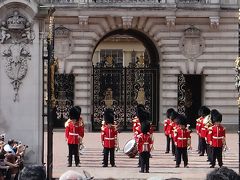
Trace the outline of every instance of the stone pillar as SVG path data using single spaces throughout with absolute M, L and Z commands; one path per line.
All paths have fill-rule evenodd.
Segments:
M 42 135 L 41 108 L 41 75 L 42 61 L 39 52 L 40 51 L 39 44 L 39 22 L 33 19 L 34 11 L 29 11 L 30 7 L 21 10 L 21 4 L 18 9 L 4 9 L 0 10 L 1 20 L 0 28 L 1 33 L 0 50 L 0 109 L 0 133 L 6 133 L 6 140 L 12 138 L 29 146 L 25 155 L 25 163 L 41 163 L 42 145 Z M 8 12 L 2 12 L 6 10 Z

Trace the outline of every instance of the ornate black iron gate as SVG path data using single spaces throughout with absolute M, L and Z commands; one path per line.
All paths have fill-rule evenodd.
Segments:
M 145 67 L 140 68 L 132 67 L 114 67 L 116 68 L 109 67 L 105 67 L 93 66 L 93 115 L 92 120 L 93 130 L 100 130 L 102 119 L 103 121 L 103 113 L 105 108 L 110 108 L 114 109 L 115 113 L 115 118 L 121 130 L 132 130 L 132 119 L 135 114 L 135 111 L 137 104 L 144 104 L 146 108 L 151 114 L 151 118 L 153 126 L 157 129 L 158 125 L 159 89 L 159 68 Z
M 73 106 L 74 102 L 74 82 L 75 78 L 73 74 L 55 74 L 55 98 L 56 104 L 55 102 L 54 113 L 53 124 L 54 128 L 63 128 L 64 126 L 65 121 L 69 118 L 69 111 L 72 106 Z

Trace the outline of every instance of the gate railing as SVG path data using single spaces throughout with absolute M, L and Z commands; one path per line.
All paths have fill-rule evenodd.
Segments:
M 146 68 L 138 68 L 128 67 L 116 68 L 94 67 L 93 65 L 93 111 L 92 120 L 93 130 L 100 130 L 102 119 L 103 121 L 103 114 L 105 107 L 111 107 L 115 112 L 115 118 L 121 129 L 126 130 L 132 130 L 132 119 L 135 114 L 135 111 L 137 104 L 144 104 L 147 110 L 151 113 L 152 117 L 152 122 L 155 127 L 158 128 L 158 110 L 159 104 L 158 104 L 159 82 L 158 84 L 159 69 L 150 67 Z

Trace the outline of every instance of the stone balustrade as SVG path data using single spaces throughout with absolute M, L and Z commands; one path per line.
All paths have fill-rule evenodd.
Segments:
M 143 7 L 145 6 L 143 5 L 152 5 L 155 7 L 159 6 L 160 7 L 176 6 L 179 7 L 187 7 L 214 8 L 220 7 L 227 8 L 240 8 L 240 0 L 24 0 L 29 2 L 34 1 L 38 2 L 41 6 L 47 6 L 51 5 L 58 6 L 81 6 L 86 7 L 86 5 L 95 7 L 97 6 L 101 7 L 102 6 L 107 7 L 105 6 L 118 7 L 130 7 L 138 5 L 138 6 Z M 9 0 L 0 0 L 0 4 L 3 3 Z

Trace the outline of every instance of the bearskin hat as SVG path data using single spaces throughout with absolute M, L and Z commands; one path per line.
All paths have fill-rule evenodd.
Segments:
M 218 110 L 214 109 L 211 111 L 211 120 L 213 124 L 216 122 L 222 122 L 222 115 Z
M 142 109 L 143 110 L 139 111 L 139 116 L 138 116 L 140 123 L 142 123 L 146 121 L 149 121 L 150 115 L 151 114 L 147 111 Z
M 81 107 L 79 106 L 75 106 L 78 110 L 81 116 Z
M 210 114 L 210 109 L 209 108 L 205 106 L 201 106 L 198 112 L 198 115 L 204 117 L 205 117 Z
M 177 120 L 180 125 L 184 125 L 186 128 L 187 124 L 187 118 L 183 115 L 181 114 L 177 116 Z
M 74 106 L 74 107 L 71 108 L 69 112 L 69 118 L 72 119 L 78 120 L 80 116 L 79 109 L 78 108 Z
M 172 120 L 176 119 L 178 116 L 179 115 L 178 112 L 174 111 L 173 110 L 170 114 L 169 118 Z
M 145 108 L 143 104 L 138 104 L 136 110 L 136 115 L 139 116 L 139 112 L 140 114 L 142 110 L 145 110 Z
M 169 108 L 166 112 L 166 117 L 169 118 L 170 118 L 171 113 L 176 110 L 172 109 L 174 108 Z
M 108 108 L 104 111 L 104 119 L 106 124 L 113 124 L 114 122 L 114 111 L 112 109 Z
M 148 121 L 144 121 L 141 125 L 141 131 L 143 134 L 147 134 L 150 130 L 150 122 Z

